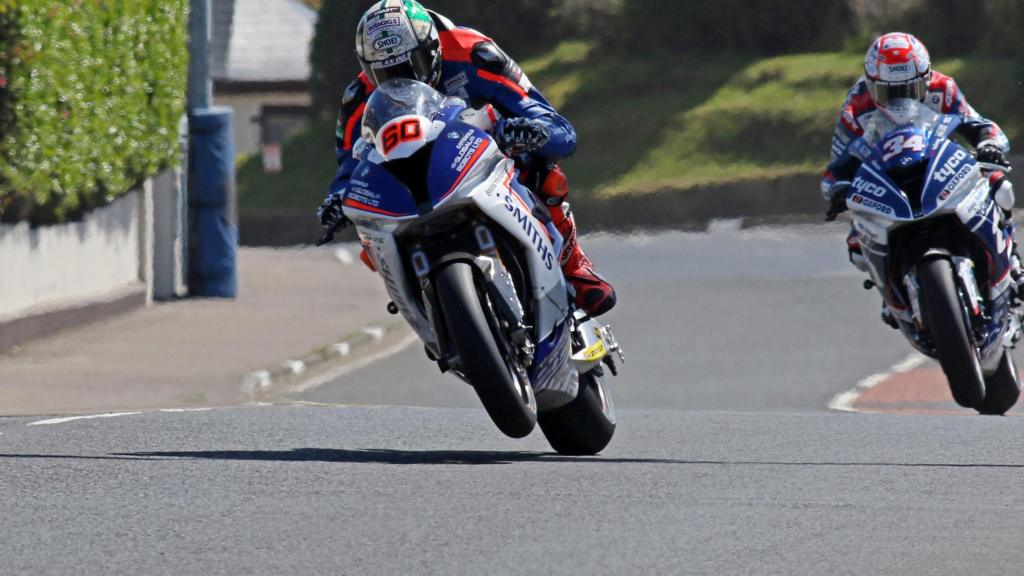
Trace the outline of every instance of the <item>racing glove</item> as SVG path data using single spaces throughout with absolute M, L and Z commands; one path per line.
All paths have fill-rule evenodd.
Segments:
M 826 214 L 826 221 L 830 222 L 835 220 L 839 214 L 847 210 L 846 201 L 851 183 L 848 181 L 836 181 L 828 190 L 827 195 L 830 203 L 830 207 Z
M 523 153 L 535 152 L 547 144 L 550 139 L 550 130 L 539 121 L 526 118 L 508 118 L 500 121 L 496 131 L 496 139 L 501 150 L 508 156 L 516 156 Z
M 996 146 L 982 144 L 976 151 L 975 156 L 977 161 L 985 163 L 996 164 L 1005 167 L 1009 167 L 1010 165 L 1005 153 L 1002 149 Z
M 317 215 L 324 229 L 328 234 L 339 229 L 344 227 L 348 221 L 343 212 L 343 204 L 345 193 L 344 189 L 330 193 L 325 199 L 317 211 Z

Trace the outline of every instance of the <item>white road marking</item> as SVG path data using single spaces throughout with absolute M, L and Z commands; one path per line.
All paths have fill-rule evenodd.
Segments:
M 831 410 L 847 412 L 858 412 L 854 405 L 861 395 L 894 375 L 908 372 L 924 364 L 929 359 L 918 352 L 914 352 L 885 372 L 870 376 L 862 380 L 853 388 L 837 395 L 826 406 Z
M 167 413 L 179 413 L 200 412 L 204 412 L 212 410 L 212 408 L 186 408 L 182 409 L 162 409 L 158 412 Z
M 364 328 L 360 331 L 371 337 L 374 341 L 378 342 L 382 340 L 386 333 L 385 329 L 383 327 L 375 326 L 369 326 Z
M 706 233 L 710 235 L 727 234 L 732 234 L 742 230 L 743 220 L 742 218 L 735 218 L 733 219 L 714 219 L 710 220 L 707 226 Z
M 334 255 L 336 259 L 344 265 L 350 265 L 354 263 L 355 259 L 352 254 L 348 249 L 339 247 L 335 250 Z
M 414 343 L 419 341 L 418 335 L 411 331 L 399 341 L 392 345 L 382 349 L 374 354 L 369 355 L 331 371 L 288 388 L 287 393 L 299 393 L 312 390 L 355 371 L 401 352 Z
M 246 396 L 251 397 L 255 395 L 258 390 L 265 390 L 271 386 L 272 380 L 269 371 L 261 370 L 252 373 L 245 377 L 241 389 Z
M 305 362 L 298 360 L 288 360 L 281 366 L 294 375 L 300 375 L 305 372 L 307 367 Z
M 92 415 L 68 417 L 49 419 L 28 423 L 29 426 L 42 425 L 48 425 L 61 424 L 73 421 L 80 420 L 107 418 L 135 415 L 141 414 L 141 412 L 128 412 L 124 413 L 111 413 Z

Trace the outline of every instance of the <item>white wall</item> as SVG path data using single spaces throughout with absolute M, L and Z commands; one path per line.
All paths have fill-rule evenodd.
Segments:
M 297 92 L 293 93 L 222 94 L 214 94 L 214 105 L 231 107 L 234 111 L 233 127 L 235 148 L 236 154 L 252 154 L 260 151 L 260 124 L 252 120 L 261 114 L 262 107 L 266 105 L 297 106 L 307 106 L 311 104 L 311 96 L 307 93 Z
M 63 302 L 99 298 L 116 290 L 140 284 L 140 244 L 140 213 L 145 195 L 140 191 L 127 194 L 108 206 L 88 214 L 81 222 L 32 229 L 26 222 L 12 226 L 0 225 L 0 317 L 15 317 L 31 308 L 49 306 L 59 307 Z

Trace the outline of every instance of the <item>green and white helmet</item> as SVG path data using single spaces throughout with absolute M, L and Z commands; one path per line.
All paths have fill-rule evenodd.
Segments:
M 381 0 L 366 11 L 359 23 L 356 36 L 356 52 L 363 70 L 372 83 L 378 86 L 388 80 L 395 78 L 413 79 L 434 86 L 441 79 L 442 59 L 438 30 L 431 16 L 422 5 L 414 0 Z

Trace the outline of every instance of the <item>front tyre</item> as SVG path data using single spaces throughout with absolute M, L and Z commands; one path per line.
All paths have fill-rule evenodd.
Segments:
M 485 296 L 477 289 L 471 264 L 464 262 L 453 262 L 437 272 L 434 282 L 437 295 L 450 337 L 460 362 L 460 370 L 473 387 L 495 425 L 505 434 L 513 438 L 526 437 L 533 429 L 537 420 L 536 401 L 529 383 L 510 368 L 511 359 L 504 358 L 495 338 L 503 337 L 497 332 L 497 319 L 486 317 L 481 299 Z
M 1001 360 L 995 372 L 985 379 L 986 394 L 984 399 L 976 408 L 979 413 L 985 415 L 1003 415 L 1015 405 L 1020 395 L 1020 385 L 1019 376 L 1010 349 L 1005 349 Z
M 608 445 L 616 429 L 614 407 L 610 393 L 600 377 L 592 371 L 580 376 L 578 396 L 572 402 L 554 410 L 541 412 L 538 417 L 539 426 L 553 449 L 560 454 L 576 456 L 597 454 Z
M 973 341 L 968 331 L 961 301 L 957 288 L 951 263 L 945 258 L 934 258 L 919 263 L 918 272 L 924 315 L 935 346 L 940 364 L 948 380 L 953 397 L 960 406 L 971 408 L 979 406 L 985 397 L 985 383 Z

